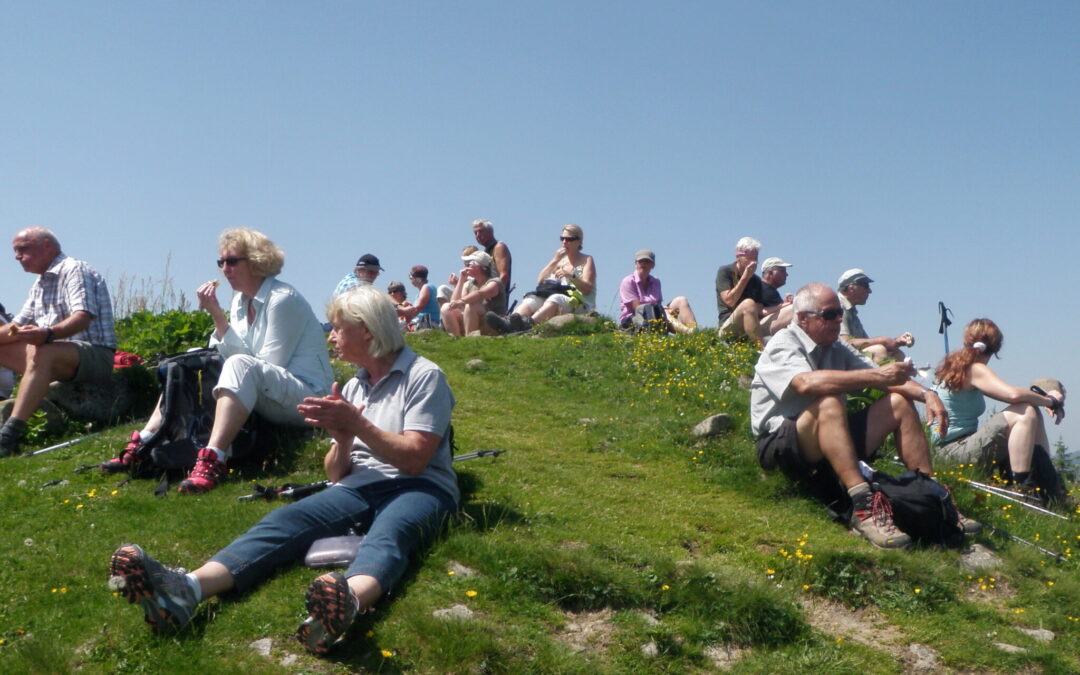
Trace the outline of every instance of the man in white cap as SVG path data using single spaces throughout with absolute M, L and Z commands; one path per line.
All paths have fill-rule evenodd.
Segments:
M 858 350 L 866 352 L 876 364 L 888 357 L 900 361 L 906 357 L 900 348 L 914 346 L 914 337 L 910 332 L 906 332 L 895 338 L 883 336 L 869 337 L 858 316 L 857 306 L 864 305 L 872 292 L 870 285 L 873 281 L 862 269 L 853 268 L 841 273 L 837 285 L 839 298 L 844 311 L 840 334 L 842 338 Z
M 759 327 L 759 337 L 765 338 L 772 335 L 789 324 L 792 318 L 792 303 L 793 297 L 790 293 L 785 297 L 781 296 L 778 289 L 786 283 L 788 275 L 787 269 L 791 264 L 778 257 L 770 257 L 763 262 L 761 276 L 762 282 L 762 310 Z

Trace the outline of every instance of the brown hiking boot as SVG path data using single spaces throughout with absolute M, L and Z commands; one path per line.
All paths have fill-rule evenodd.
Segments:
M 911 538 L 897 528 L 893 521 L 891 504 L 884 493 L 867 490 L 852 497 L 854 510 L 850 522 L 852 529 L 877 547 L 885 549 L 906 548 L 911 545 Z

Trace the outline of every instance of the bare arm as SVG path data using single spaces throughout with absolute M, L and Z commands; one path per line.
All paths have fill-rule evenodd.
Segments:
M 595 286 L 596 273 L 593 257 L 586 255 L 586 261 L 583 267 L 581 277 L 566 276 L 562 281 L 567 282 L 573 285 L 585 295 L 591 294 Z
M 504 287 L 509 289 L 511 274 L 512 259 L 508 248 L 504 242 L 498 242 L 493 249 L 493 256 L 498 272 L 498 277 L 502 280 Z
M 739 279 L 733 287 L 720 292 L 720 297 L 723 303 L 728 307 L 734 309 L 743 293 L 750 280 L 753 276 L 757 266 L 757 262 L 751 262 L 743 271 Z
M 409 475 L 419 475 L 426 468 L 439 446 L 442 437 L 435 433 L 408 430 L 398 434 L 381 430 L 361 414 L 365 406 L 355 406 L 340 397 L 340 386 L 335 382 L 330 396 L 305 398 L 297 410 L 305 417 L 305 421 L 318 427 L 327 429 L 333 439 L 333 443 L 323 462 L 329 479 L 336 482 L 348 474 L 351 469 L 350 455 L 353 438 L 359 439 L 380 459 Z
M 1054 403 L 1050 396 L 1044 396 L 1027 389 L 1010 385 L 999 378 L 986 364 L 973 363 L 970 370 L 971 382 L 973 386 L 989 397 L 1009 404 L 1022 403 L 1045 407 L 1053 407 Z
M 428 303 L 430 299 L 430 287 L 425 283 L 420 289 L 416 304 L 398 312 L 398 314 L 407 320 L 413 319 Z
M 22 342 L 35 345 L 42 345 L 51 339 L 56 340 L 70 337 L 87 329 L 93 318 L 89 312 L 80 310 L 72 313 L 69 317 L 49 327 L 40 327 L 31 324 L 24 326 L 12 323 L 6 324 L 4 328 L 4 342 Z M 11 333 L 11 327 L 15 328 L 17 332 Z
M 908 380 L 914 369 L 909 363 L 894 362 L 875 368 L 852 370 L 819 370 L 801 373 L 793 378 L 790 385 L 798 394 L 815 397 L 845 393 L 869 387 L 885 390 L 903 385 Z

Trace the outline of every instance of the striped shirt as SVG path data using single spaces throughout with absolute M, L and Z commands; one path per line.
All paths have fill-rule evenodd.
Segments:
M 27 300 L 14 322 L 20 325 L 34 324 L 40 327 L 50 327 L 66 319 L 78 311 L 85 311 L 92 316 L 90 324 L 86 330 L 64 339 L 70 341 L 82 341 L 112 349 L 116 347 L 113 315 L 111 301 L 105 281 L 95 269 L 85 262 L 72 258 L 60 253 L 34 283 Z

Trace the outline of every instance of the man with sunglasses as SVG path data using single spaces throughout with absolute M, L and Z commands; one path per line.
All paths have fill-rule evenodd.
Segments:
M 15 257 L 27 272 L 38 276 L 21 311 L 0 329 L 0 365 L 24 375 L 11 415 L 0 430 L 0 456 L 18 455 L 20 440 L 26 429 L 26 420 L 34 413 L 53 381 L 90 382 L 111 378 L 116 343 L 111 301 L 105 280 L 88 264 L 64 254 L 55 235 L 47 229 L 35 226 L 20 230 L 12 240 Z
M 793 303 L 795 317 L 790 325 L 773 336 L 759 357 L 751 387 L 751 423 L 757 438 L 757 455 L 763 469 L 779 469 L 792 480 L 801 481 L 839 513 L 851 504 L 850 526 L 874 545 L 883 548 L 904 548 L 912 539 L 895 527 L 885 494 L 873 491 L 858 467 L 859 460 L 871 461 L 879 445 L 893 433 L 897 452 L 907 468 L 932 474 L 928 444 L 914 401 L 925 403 L 928 423 L 947 428 L 948 419 L 938 394 L 910 379 L 915 369 L 907 362 L 894 362 L 879 366 L 839 338 L 843 311 L 838 295 L 824 284 L 811 283 L 798 290 Z M 887 395 L 857 413 L 848 414 L 846 393 L 874 387 Z M 968 532 L 977 530 L 978 524 L 961 517 L 960 525 Z
M 869 337 L 858 315 L 857 306 L 864 305 L 872 291 L 869 285 L 873 282 L 862 269 L 854 268 L 846 271 L 839 277 L 837 287 L 841 304 L 844 310 L 844 316 L 841 326 L 841 337 L 857 349 L 867 353 L 876 364 L 887 358 L 902 361 L 906 357 L 900 348 L 914 346 L 914 337 L 909 331 L 895 338 L 883 336 Z

